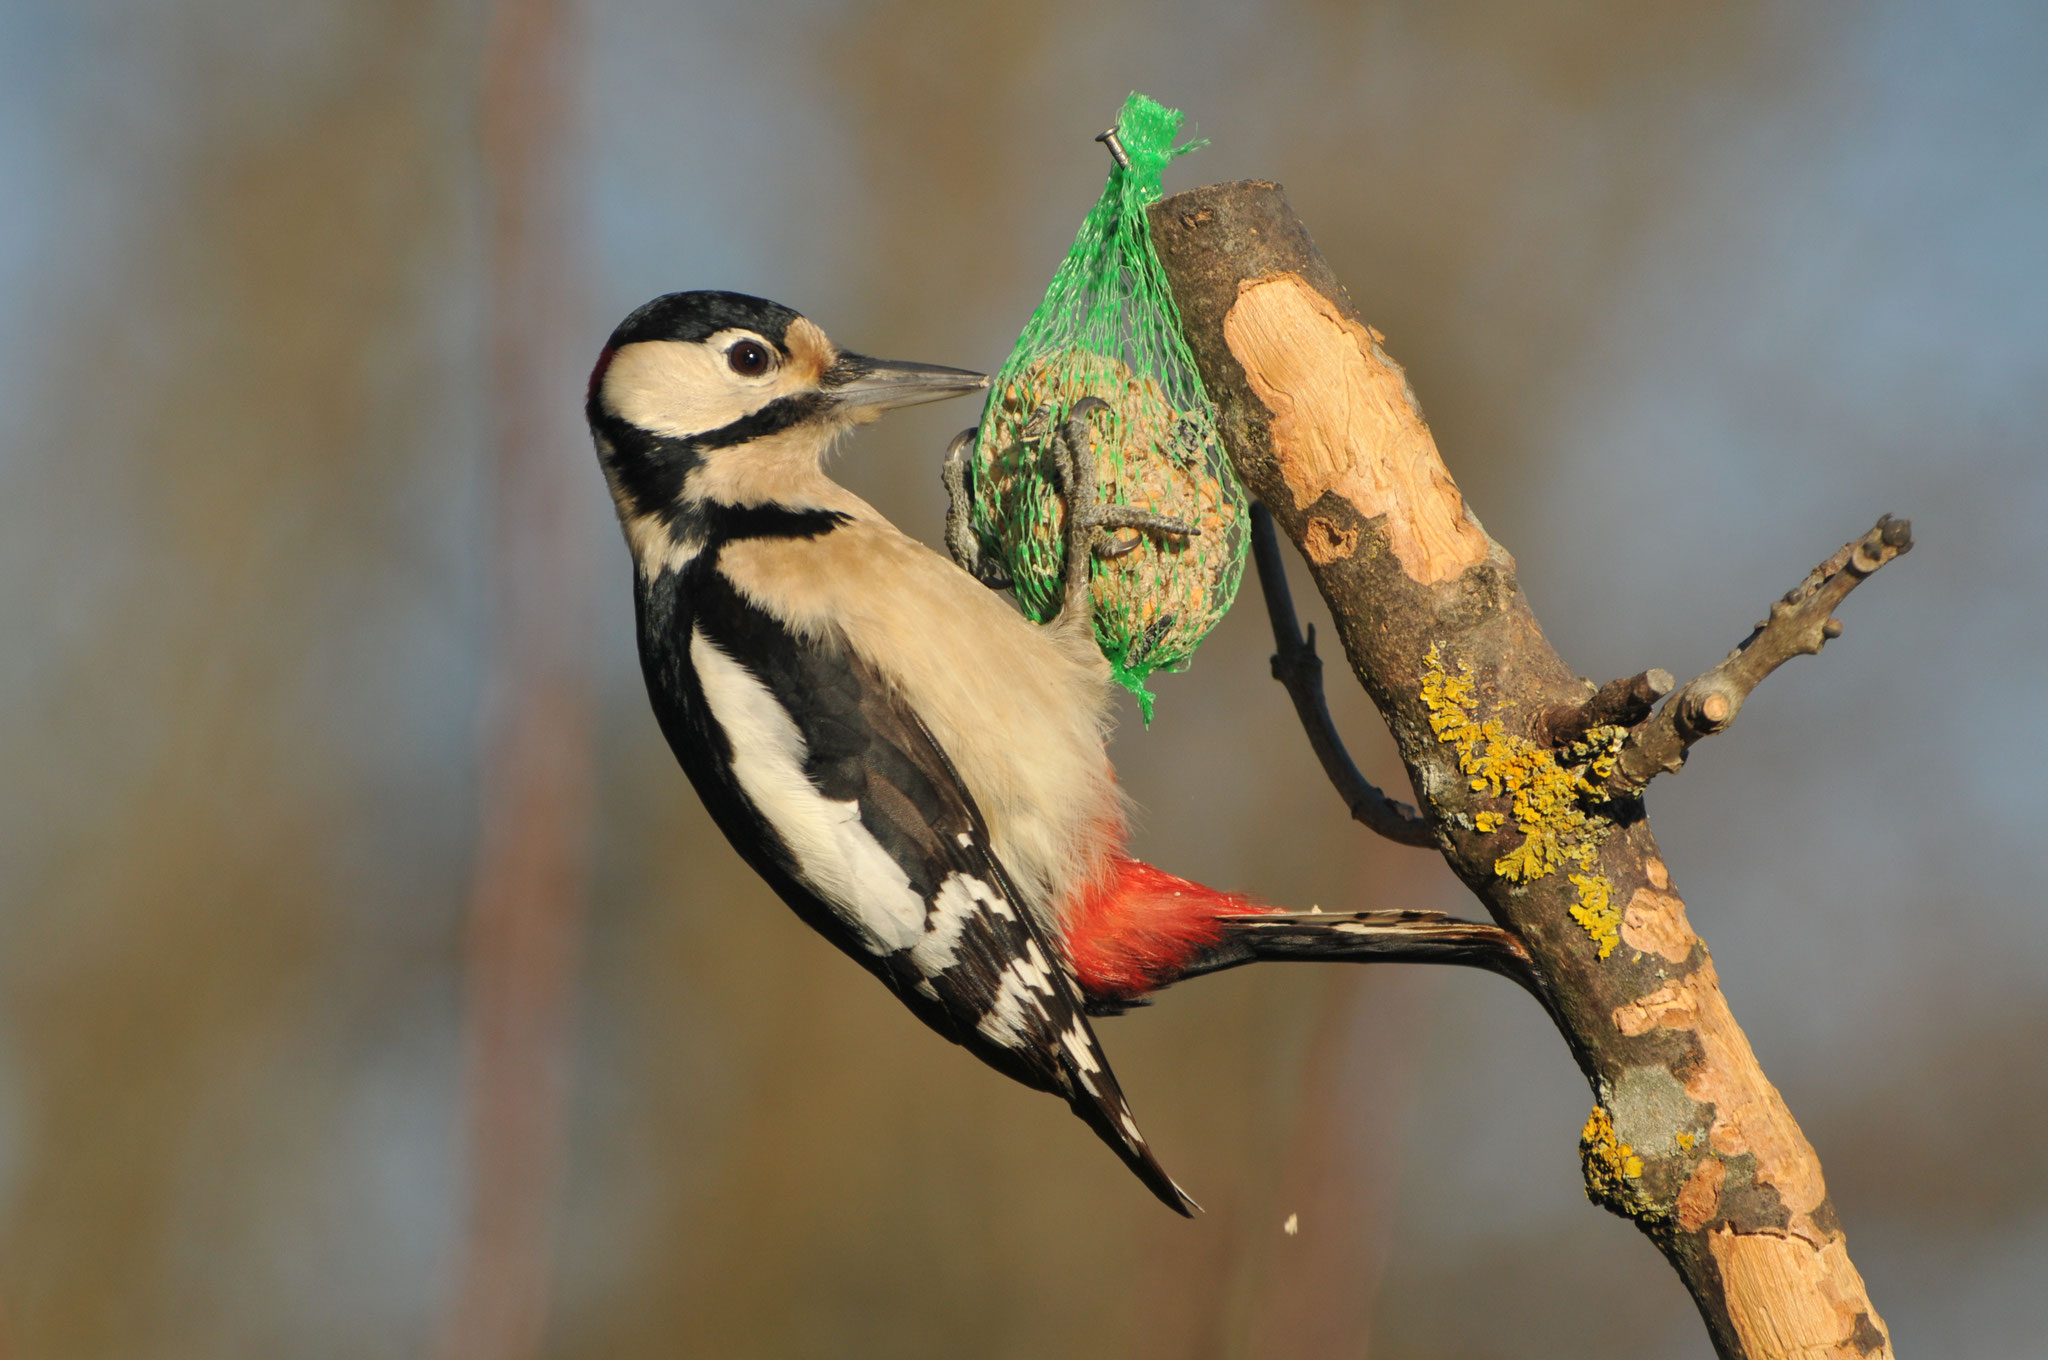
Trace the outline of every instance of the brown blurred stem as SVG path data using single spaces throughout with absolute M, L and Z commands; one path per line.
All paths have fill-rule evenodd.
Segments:
M 1354 820 L 1386 839 L 1421 848 L 1433 843 L 1432 825 L 1411 806 L 1390 797 L 1366 779 L 1351 757 L 1328 709 L 1322 678 L 1322 662 L 1316 650 L 1314 624 L 1302 631 L 1293 602 L 1270 513 L 1261 502 L 1251 506 L 1251 542 L 1255 568 L 1273 631 L 1275 652 L 1271 660 L 1271 672 L 1287 691 L 1317 759 Z
M 590 705 L 580 604 L 584 575 L 578 519 L 579 432 L 574 423 L 573 376 L 562 349 L 569 309 L 567 146 L 570 0 L 496 0 L 489 13 L 480 123 L 491 187 L 491 434 L 497 501 L 490 576 L 497 592 L 491 693 L 483 741 L 480 823 L 468 916 L 464 976 L 466 1212 L 451 1273 L 453 1292 L 439 1338 L 446 1360 L 531 1360 L 540 1353 L 547 1315 L 550 1235 L 560 1167 L 578 942 L 584 902 L 591 801 Z
M 1854 584 L 1911 543 L 1902 522 L 1887 521 L 1821 566 L 1726 663 L 1676 695 L 1617 749 L 1557 744 L 1557 736 L 1643 717 L 1668 678 L 1648 672 L 1596 691 L 1557 656 L 1520 589 L 1513 558 L 1469 514 L 1402 371 L 1362 319 L 1276 184 L 1246 182 L 1197 188 L 1151 206 L 1151 231 L 1240 478 L 1307 560 L 1352 670 L 1386 719 L 1442 855 L 1504 932 L 1520 943 L 1551 998 L 1551 1016 L 1593 1090 L 1596 1105 L 1579 1138 L 1589 1198 L 1632 1220 L 1679 1273 L 1724 1360 L 1890 1360 L 1892 1346 L 1849 1254 L 1817 1157 L 1737 1025 L 1639 804 L 1630 794 L 1709 726 L 1725 726 L 1748 689 L 1788 656 L 1814 649 L 1835 630 L 1828 613 Z M 1289 687 L 1322 757 L 1328 727 L 1318 694 Z

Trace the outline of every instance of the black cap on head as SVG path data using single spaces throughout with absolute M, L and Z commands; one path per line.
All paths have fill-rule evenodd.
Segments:
M 615 329 L 607 344 L 608 350 L 643 341 L 671 341 L 700 342 L 721 331 L 731 329 L 748 329 L 779 345 L 783 345 L 787 327 L 801 315 L 786 306 L 751 295 L 720 291 L 694 291 L 668 294 L 651 301 L 633 312 Z

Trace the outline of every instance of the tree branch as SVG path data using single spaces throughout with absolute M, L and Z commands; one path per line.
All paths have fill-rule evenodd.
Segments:
M 1867 534 L 1845 545 L 1772 606 L 1768 617 L 1718 665 L 1689 682 L 1646 723 L 1631 732 L 1617 759 L 1614 786 L 1620 792 L 1639 790 L 1658 774 L 1678 771 L 1695 741 L 1728 729 L 1752 690 L 1768 675 L 1796 655 L 1819 653 L 1825 642 L 1841 635 L 1843 625 L 1831 615 L 1850 591 L 1879 568 L 1912 548 L 1910 521 L 1884 515 Z
M 1889 1360 L 1892 1347 L 1853 1263 L 1813 1151 L 1736 1024 L 1639 805 L 1619 816 L 1611 792 L 1625 754 L 1663 768 L 1657 714 L 1633 747 L 1612 728 L 1643 713 L 1669 679 L 1649 672 L 1593 693 L 1551 647 L 1519 587 L 1513 560 L 1468 513 L 1402 372 L 1357 313 L 1276 185 L 1248 182 L 1195 189 L 1152 205 L 1151 231 L 1240 477 L 1307 559 L 1352 669 L 1387 721 L 1446 861 L 1525 952 L 1551 995 L 1551 1014 L 1596 1095 L 1580 1144 L 1589 1197 L 1633 1221 L 1674 1265 L 1725 1360 Z M 1834 602 L 1910 540 L 1888 522 L 1821 570 L 1720 672 L 1743 693 L 1788 654 L 1817 648 Z M 1674 719 L 1695 713 L 1684 693 L 1664 706 Z
M 1383 837 L 1404 845 L 1426 847 L 1434 843 L 1433 827 L 1410 805 L 1393 799 L 1370 782 L 1352 760 L 1328 710 L 1322 679 L 1322 662 L 1315 648 L 1315 625 L 1309 624 L 1305 637 L 1298 622 L 1270 513 L 1262 503 L 1251 505 L 1252 548 L 1255 566 L 1274 636 L 1275 652 L 1271 660 L 1272 675 L 1285 687 L 1320 764 L 1354 820 Z

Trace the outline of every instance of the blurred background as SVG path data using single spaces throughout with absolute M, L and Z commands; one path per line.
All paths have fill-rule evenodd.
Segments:
M 1914 518 L 1918 550 L 1854 596 L 1825 658 L 1794 662 L 1650 804 L 1669 861 L 1756 1049 L 1820 1152 L 1853 1252 L 1904 1356 L 2038 1357 L 2048 1326 L 2048 1165 L 2048 924 L 2039 889 L 2048 398 L 2048 15 L 2038 5 L 1494 3 L 665 4 L 652 0 L 183 0 L 0 4 L 0 1349 L 14 1357 L 535 1356 L 1707 1357 L 1692 1305 L 1646 1241 L 1583 1199 L 1574 1141 L 1591 1099 L 1558 1039 L 1515 989 L 1478 973 L 1269 967 L 1199 981 L 1103 1032 L 1160 1155 L 1210 1212 L 1192 1224 L 1168 1217 L 1059 1103 L 1012 1086 L 937 1039 L 773 901 L 719 839 L 659 740 L 636 672 L 628 564 L 580 424 L 583 373 L 615 320 L 661 291 L 727 286 L 787 301 L 863 352 L 993 368 L 1028 315 L 1107 168 L 1095 135 L 1133 87 L 1180 107 L 1213 145 L 1169 171 L 1168 190 L 1247 175 L 1278 179 L 1419 393 L 1447 460 L 1567 659 L 1590 677 L 1709 666 L 1811 565 L 1887 510 Z M 1375 843 L 1347 822 L 1266 670 L 1265 620 L 1242 606 L 1114 747 L 1147 859 L 1284 905 L 1472 907 L 1434 855 Z M 972 409 L 905 412 L 853 442 L 841 473 L 913 533 L 938 541 L 938 453 Z M 1333 669 L 1340 718 L 1373 774 L 1400 782 L 1372 713 Z

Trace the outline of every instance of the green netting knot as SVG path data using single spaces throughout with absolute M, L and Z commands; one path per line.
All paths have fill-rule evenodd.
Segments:
M 1091 564 L 1094 633 L 1116 679 L 1136 695 L 1147 723 L 1153 706 L 1145 681 L 1155 671 L 1181 669 L 1236 596 L 1248 540 L 1247 503 L 1218 435 L 1216 417 L 1182 336 L 1179 313 L 1150 238 L 1145 208 L 1162 194 L 1161 173 L 1170 160 L 1204 143 L 1174 144 L 1183 114 L 1133 92 L 1119 114 L 1114 134 L 1123 154 L 1012 352 L 995 377 L 975 448 L 973 524 L 983 555 L 1003 564 L 1026 616 L 1043 623 L 1060 608 L 1064 508 L 1057 490 L 1050 441 L 1078 400 L 1093 395 L 1108 405 L 1091 417 L 1099 492 L 1106 503 L 1136 506 L 1199 528 L 1192 538 L 1118 531 L 1130 552 Z

